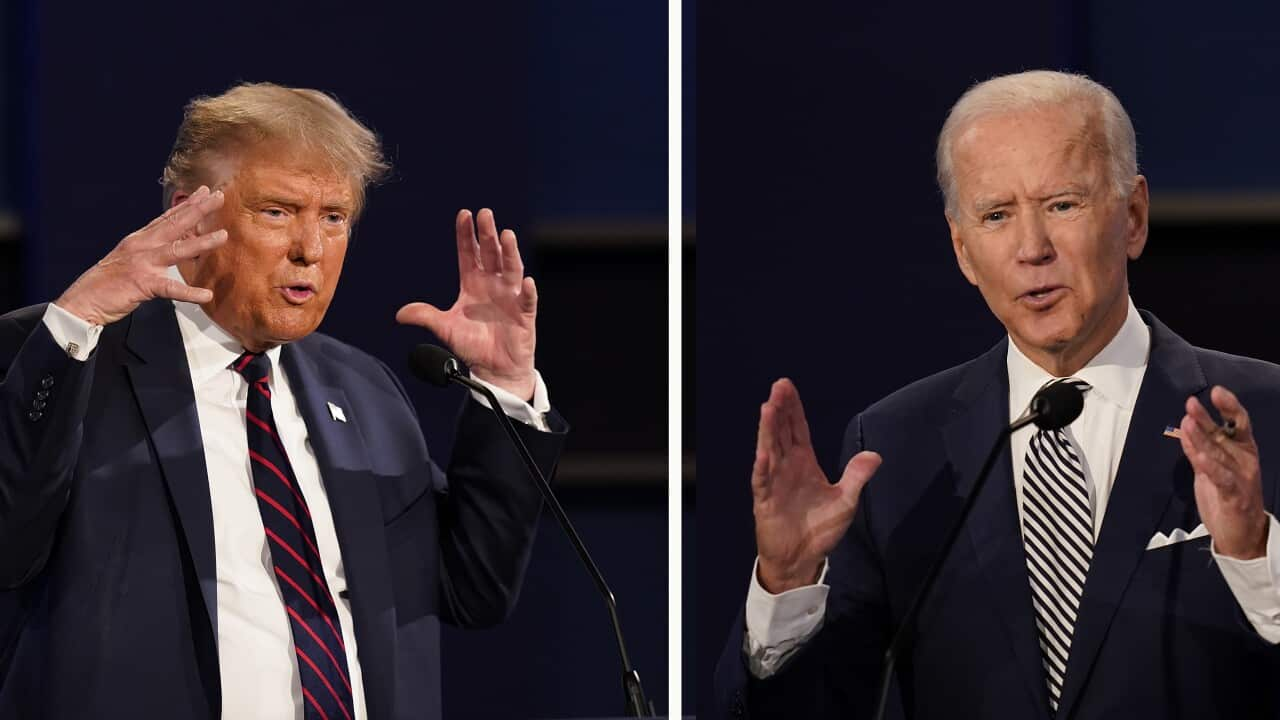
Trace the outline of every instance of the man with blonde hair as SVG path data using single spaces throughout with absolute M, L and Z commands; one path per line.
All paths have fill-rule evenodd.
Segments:
M 542 499 L 492 414 L 474 397 L 464 406 L 447 473 L 433 463 L 404 389 L 385 363 L 316 331 L 332 300 L 367 188 L 388 171 L 377 136 L 326 93 L 264 83 L 244 85 L 190 102 L 163 174 L 165 213 L 123 240 L 54 301 L 0 317 L 0 718 L 439 718 L 440 709 L 439 621 L 472 628 L 505 620 L 519 594 Z M 461 292 L 451 309 L 410 302 L 395 319 L 434 331 L 492 390 L 549 476 L 566 432 L 534 367 L 537 288 L 525 274 L 513 231 L 498 232 L 491 210 L 455 218 Z
M 1127 264 L 1140 256 L 1147 240 L 1148 187 L 1137 169 L 1135 130 L 1112 92 L 1081 75 L 1036 71 L 994 78 L 970 88 L 955 104 L 938 138 L 937 169 L 955 260 L 1009 335 L 985 355 L 905 387 L 857 415 L 847 429 L 840 480 L 830 483 L 816 461 L 797 389 L 782 378 L 762 406 L 751 482 L 758 554 L 745 605 L 717 670 L 717 703 L 726 717 L 871 718 L 877 704 L 884 653 L 935 562 L 943 564 L 897 659 L 889 718 L 1276 718 L 1280 711 L 1275 675 L 1280 668 L 1280 529 L 1273 514 L 1280 503 L 1280 482 L 1260 470 L 1259 449 L 1280 452 L 1280 366 L 1192 347 L 1148 313 L 1138 311 L 1128 295 Z M 1083 411 L 1062 430 L 1024 427 L 1001 441 L 998 458 L 947 556 L 939 556 L 990 449 L 1041 388 L 1052 383 L 1069 383 L 1083 393 Z

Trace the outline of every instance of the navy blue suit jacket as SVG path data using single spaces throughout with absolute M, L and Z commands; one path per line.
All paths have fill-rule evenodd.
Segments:
M 1209 552 L 1209 537 L 1146 551 L 1153 534 L 1199 525 L 1192 473 L 1177 440 L 1163 435 L 1164 428 L 1180 423 L 1186 398 L 1196 394 L 1209 408 L 1208 391 L 1216 383 L 1234 390 L 1251 414 L 1261 450 L 1265 504 L 1276 513 L 1280 460 L 1280 366 L 1192 347 L 1149 314 L 1142 316 L 1153 332 L 1151 352 L 1085 586 L 1071 648 L 1058 717 L 1082 720 L 1156 718 L 1280 718 L 1280 666 L 1276 648 L 1263 641 L 1245 618 Z M 775 676 L 763 681 L 749 677 L 742 654 L 744 626 L 740 615 L 717 669 L 717 703 L 721 716 L 763 718 L 866 718 L 873 714 L 883 652 L 939 550 L 999 429 L 1009 423 L 1006 340 L 978 359 L 913 384 L 867 409 L 849 425 L 841 465 L 860 449 L 876 450 L 884 463 L 863 492 L 853 524 L 830 559 L 828 603 L 823 628 Z M 920 616 L 915 644 L 899 659 L 890 717 L 1048 719 L 1050 712 L 1018 520 L 1008 442 Z
M 188 366 L 171 302 L 153 300 L 105 330 L 87 363 L 71 360 L 42 325 L 43 305 L 0 317 L 0 710 L 3 719 L 158 718 L 215 718 L 220 716 L 215 550 L 208 480 Z M 281 363 L 290 376 L 332 507 L 349 586 L 348 590 L 370 718 L 438 718 L 440 714 L 439 620 L 462 626 L 487 626 L 505 619 L 517 598 L 541 507 L 540 495 L 490 412 L 469 399 L 463 409 L 447 475 L 432 462 L 405 390 L 383 363 L 358 350 L 317 333 L 282 348 Z M 520 427 L 530 450 L 549 477 L 563 441 L 564 423 L 552 414 L 550 434 Z M 332 420 L 326 402 L 343 407 L 347 423 Z

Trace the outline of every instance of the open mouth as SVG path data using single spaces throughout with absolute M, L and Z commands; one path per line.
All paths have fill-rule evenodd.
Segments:
M 1027 304 L 1037 308 L 1046 307 L 1056 302 L 1067 291 L 1061 286 L 1047 286 L 1036 287 L 1020 296 L 1020 300 Z
M 308 283 L 300 283 L 291 285 L 281 286 L 280 291 L 287 301 L 294 304 L 301 304 L 306 302 L 312 298 L 316 293 L 314 287 Z

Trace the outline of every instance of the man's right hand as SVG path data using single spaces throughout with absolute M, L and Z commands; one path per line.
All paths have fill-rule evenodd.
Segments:
M 222 191 L 211 192 L 202 186 L 186 200 L 170 209 L 143 228 L 128 235 L 104 258 L 80 276 L 55 302 L 57 306 L 94 325 L 107 325 L 123 318 L 145 301 L 158 297 L 203 304 L 212 300 L 212 291 L 189 286 L 167 275 L 167 268 L 218 247 L 227 240 L 227 232 L 221 229 L 201 235 L 196 230 L 200 222 L 222 206 L 224 199 Z
M 762 406 L 752 478 L 753 502 L 758 553 L 758 579 L 764 589 L 774 594 L 816 583 L 825 560 L 851 524 L 861 490 L 882 462 L 878 453 L 863 451 L 851 458 L 837 484 L 830 484 L 816 459 L 802 405 L 794 384 L 786 378 L 774 382 L 769 398 Z

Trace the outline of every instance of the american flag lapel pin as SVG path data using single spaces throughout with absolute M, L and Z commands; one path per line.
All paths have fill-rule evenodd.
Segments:
M 1181 440 L 1182 435 L 1181 429 L 1171 425 L 1164 428 L 1163 436 Z
M 344 410 L 339 406 L 328 400 L 327 404 L 332 420 L 345 423 L 347 420 Z

